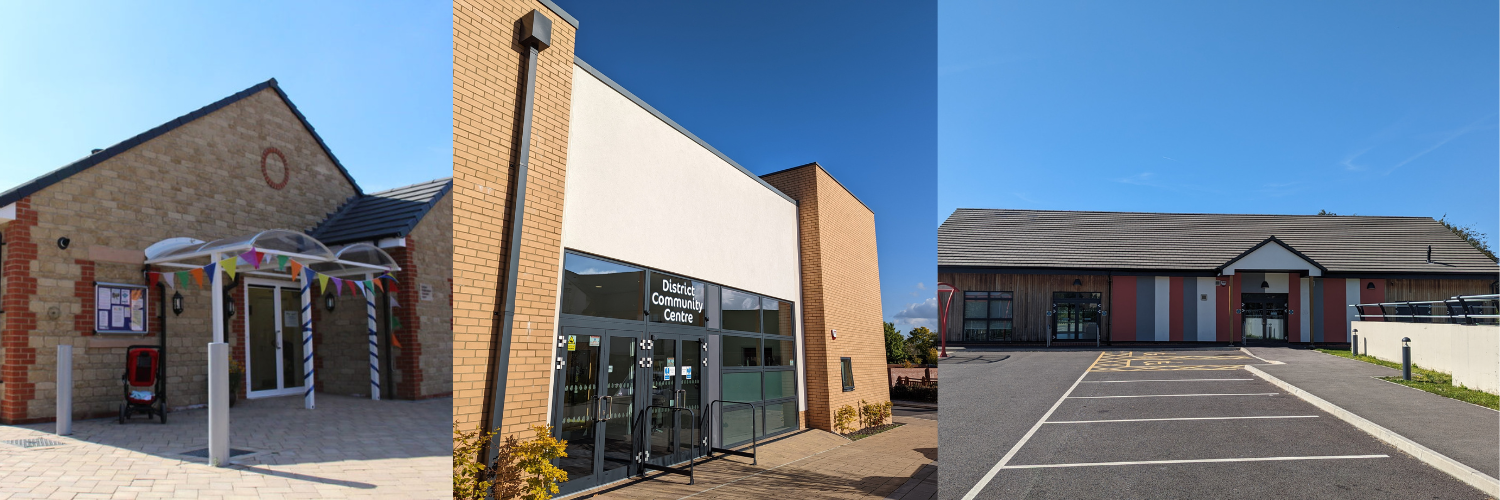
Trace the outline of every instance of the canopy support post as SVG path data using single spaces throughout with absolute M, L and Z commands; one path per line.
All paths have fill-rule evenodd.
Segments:
M 380 363 L 379 348 L 377 332 L 376 312 L 373 295 L 373 291 L 365 290 L 362 283 L 361 288 L 366 302 L 367 310 L 367 320 L 370 358 L 370 366 L 371 400 L 380 400 L 380 372 L 379 367 Z M 365 273 L 366 279 L 373 281 L 374 277 L 372 273 Z
M 304 409 L 315 409 L 315 388 L 314 365 L 312 334 L 312 308 L 311 287 L 312 281 L 309 270 L 304 270 L 301 274 L 301 291 L 302 323 L 301 327 L 303 350 L 305 357 L 303 361 L 304 367 Z

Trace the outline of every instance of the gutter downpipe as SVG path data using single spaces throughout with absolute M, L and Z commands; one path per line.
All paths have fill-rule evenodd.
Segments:
M 500 429 L 504 414 L 504 400 L 508 374 L 508 365 L 516 301 L 516 287 L 521 250 L 529 157 L 532 130 L 538 53 L 549 46 L 551 21 L 537 10 L 533 10 L 518 20 L 521 26 L 520 43 L 528 48 L 522 121 L 518 131 L 520 137 L 517 155 L 514 192 L 508 233 L 506 279 L 503 290 L 503 307 L 495 313 L 494 327 L 500 338 L 495 365 L 494 389 L 491 400 L 491 422 L 486 432 Z M 492 467 L 499 451 L 499 440 L 492 440 L 484 462 Z

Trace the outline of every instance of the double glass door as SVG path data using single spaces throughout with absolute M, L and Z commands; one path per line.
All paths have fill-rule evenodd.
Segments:
M 1288 294 L 1274 293 L 1243 293 L 1242 297 L 1243 305 L 1243 338 L 1247 341 L 1279 341 L 1283 342 L 1287 340 Z
M 1100 327 L 1100 293 L 1080 292 L 1054 292 L 1053 309 L 1053 341 L 1090 341 L 1098 339 Z
M 246 296 L 246 344 L 247 348 L 246 375 L 249 397 L 301 394 L 304 386 L 304 354 L 301 327 L 303 320 L 299 288 L 292 284 L 281 285 L 267 284 L 248 284 Z
M 604 327 L 565 326 L 560 331 L 557 350 L 554 425 L 559 438 L 567 441 L 565 458 L 559 459 L 557 466 L 568 474 L 568 481 L 560 486 L 559 494 L 567 494 L 622 479 L 640 471 L 634 464 L 638 458 L 660 465 L 671 465 L 691 458 L 694 440 L 699 440 L 698 454 L 704 453 L 695 417 L 701 413 L 702 387 L 706 355 L 703 338 L 666 334 L 650 335 L 637 331 Z M 691 407 L 696 413 L 673 411 L 666 407 Z

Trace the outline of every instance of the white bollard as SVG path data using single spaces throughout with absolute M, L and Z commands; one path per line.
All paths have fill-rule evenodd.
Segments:
M 56 434 L 60 436 L 71 435 L 73 377 L 72 368 L 73 346 L 64 344 L 58 346 L 57 372 L 56 429 Z
M 227 467 L 229 455 L 229 411 L 228 407 L 229 387 L 228 373 L 229 353 L 227 342 L 208 343 L 209 392 L 208 411 L 208 456 L 210 465 L 218 467 Z

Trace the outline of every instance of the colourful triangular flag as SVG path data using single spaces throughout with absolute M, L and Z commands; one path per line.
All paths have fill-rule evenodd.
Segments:
M 293 279 L 297 279 L 301 271 L 303 266 L 295 260 L 288 260 L 291 268 L 291 275 Z
M 251 264 L 254 268 L 258 269 L 261 261 L 259 254 L 253 247 L 248 251 L 239 255 L 244 258 L 246 262 Z
M 397 308 L 401 307 L 397 301 L 394 295 L 390 295 L 392 296 L 388 296 L 389 302 L 390 307 Z
M 328 284 L 329 276 L 322 274 L 316 274 L 316 278 L 320 285 L 320 289 L 322 293 L 326 294 L 328 290 Z M 310 274 L 313 272 L 309 270 Z M 334 291 L 337 293 L 337 290 Z
M 281 255 L 276 256 L 277 268 L 279 270 L 285 270 L 290 260 L 288 256 Z
M 237 258 L 233 257 L 220 260 L 219 264 L 231 280 L 234 279 L 237 266 Z
M 343 290 L 343 280 L 338 278 L 330 277 L 329 279 L 332 283 L 335 295 L 341 295 Z
M 373 294 L 375 286 L 374 285 L 374 280 L 366 280 L 361 282 L 361 286 L 365 289 L 362 291 Z
M 160 273 L 166 284 L 171 288 L 175 290 L 176 285 L 175 280 L 176 282 L 174 273 Z
M 358 288 L 355 284 L 354 280 L 345 280 L 344 283 L 346 283 L 349 289 L 350 289 L 351 295 L 357 295 L 360 291 L 356 288 Z
M 203 285 L 204 273 L 204 268 L 197 268 L 189 271 L 189 272 L 193 279 L 201 289 Z
M 390 339 L 393 347 L 402 348 L 402 346 L 397 338 L 398 336 L 394 335 L 390 335 Z
M 153 288 L 156 287 L 160 277 L 160 274 L 155 272 L 148 272 L 148 286 Z
M 382 280 L 378 279 L 372 281 L 375 288 L 381 290 L 379 291 L 384 291 L 384 288 L 382 284 Z
M 179 271 L 174 274 L 181 286 L 185 288 L 190 285 L 190 273 L 187 271 Z
M 216 275 L 217 263 L 210 263 L 203 268 L 203 274 L 206 279 L 212 280 Z

